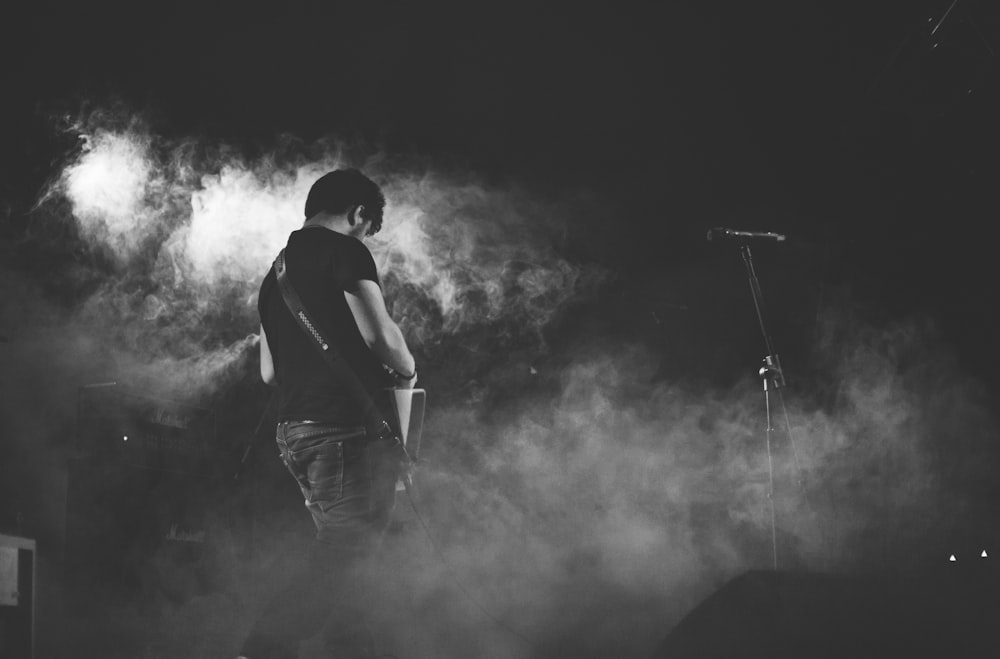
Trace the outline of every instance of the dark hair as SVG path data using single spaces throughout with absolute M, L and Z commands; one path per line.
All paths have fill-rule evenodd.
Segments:
M 318 179 L 311 187 L 305 205 L 305 217 L 309 218 L 322 211 L 338 214 L 346 213 L 354 206 L 363 205 L 362 219 L 372 221 L 368 234 L 372 235 L 381 228 L 385 203 L 385 198 L 378 185 L 355 168 L 331 171 Z

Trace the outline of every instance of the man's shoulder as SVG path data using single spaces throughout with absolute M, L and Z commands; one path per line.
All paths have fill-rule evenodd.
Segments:
M 370 253 L 369 249 L 361 240 L 332 230 L 321 228 L 305 228 L 294 231 L 290 236 L 287 247 L 297 249 L 311 249 L 345 251 L 351 253 L 365 252 Z
M 303 228 L 292 233 L 289 238 L 286 253 L 290 277 L 328 277 L 346 290 L 359 280 L 370 279 L 380 284 L 376 264 L 372 253 L 362 240 L 324 228 Z M 307 286 L 305 278 L 301 285 Z

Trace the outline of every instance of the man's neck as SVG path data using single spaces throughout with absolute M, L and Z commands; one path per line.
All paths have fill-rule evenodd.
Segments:
M 337 216 L 326 213 L 320 213 L 306 220 L 303 225 L 303 228 L 321 227 L 344 235 L 349 235 L 352 228 L 346 218 L 342 216 Z

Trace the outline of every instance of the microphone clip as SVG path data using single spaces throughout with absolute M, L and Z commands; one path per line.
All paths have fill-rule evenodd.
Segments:
M 763 365 L 758 372 L 763 381 L 766 390 L 769 383 L 773 384 L 774 389 L 779 389 L 785 386 L 785 382 L 778 354 L 765 356 L 762 361 Z

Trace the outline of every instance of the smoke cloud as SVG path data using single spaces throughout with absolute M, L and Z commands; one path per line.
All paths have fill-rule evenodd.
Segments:
M 768 504 L 769 474 L 760 383 L 749 379 L 721 391 L 694 390 L 676 382 L 650 385 L 654 370 L 650 353 L 640 347 L 606 347 L 587 353 L 559 372 L 546 395 L 535 390 L 502 411 L 447 410 L 434 416 L 421 503 L 445 558 L 441 563 L 418 533 L 396 558 L 409 570 L 405 586 L 425 626 L 437 629 L 442 606 L 465 624 L 474 619 L 504 638 L 498 656 L 647 656 L 679 617 L 726 580 L 747 569 L 772 567 L 771 520 Z M 962 374 L 949 350 L 926 323 L 900 323 L 881 331 L 853 326 L 841 316 L 825 319 L 829 334 L 848 333 L 845 343 L 821 341 L 813 358 L 836 388 L 834 397 L 821 403 L 802 390 L 786 393 L 794 447 L 784 427 L 775 431 L 772 442 L 778 560 L 783 569 L 902 574 L 940 563 L 961 543 L 955 527 L 974 525 L 968 482 L 988 483 L 988 468 L 968 457 L 993 445 L 998 427 L 980 387 Z M 461 656 L 477 653 L 473 640 L 436 645 L 414 632 L 423 643 L 419 656 Z M 453 583 L 456 578 L 529 642 L 520 641 L 475 609 Z M 962 457 L 943 458 L 956 441 L 962 444 Z
M 143 201 L 150 181 L 151 169 L 148 140 L 131 138 L 113 133 L 99 132 L 93 135 L 81 135 L 84 142 L 84 153 L 77 162 L 66 169 L 62 176 L 63 189 L 71 203 L 73 215 L 78 221 L 82 232 L 90 239 L 111 245 L 116 253 L 125 256 L 133 252 L 154 219 Z
M 387 301 L 415 348 L 433 352 L 446 338 L 488 327 L 508 340 L 543 347 L 543 329 L 571 302 L 592 293 L 605 277 L 602 271 L 573 264 L 558 255 L 551 237 L 559 234 L 565 218 L 517 189 L 490 188 L 468 177 L 454 177 L 377 158 L 348 164 L 338 147 L 324 144 L 308 159 L 302 154 L 268 155 L 250 160 L 229 147 L 182 141 L 168 144 L 135 119 L 125 127 L 105 128 L 106 116 L 97 114 L 73 127 L 79 136 L 80 150 L 45 193 L 36 213 L 54 213 L 64 206 L 89 251 L 108 257 L 111 272 L 98 278 L 99 291 L 84 298 L 81 311 L 92 327 L 106 317 L 111 333 L 123 346 L 131 377 L 142 377 L 142 359 L 162 382 L 184 382 L 183 390 L 201 394 L 215 386 L 224 359 L 238 359 L 256 325 L 255 293 L 261 279 L 289 233 L 302 225 L 304 200 L 311 184 L 326 171 L 354 163 L 381 182 L 389 199 L 384 229 L 370 244 L 384 279 Z
M 614 342 L 563 322 L 578 306 L 601 310 L 610 273 L 563 256 L 572 213 L 513 185 L 500 186 L 388 156 L 357 158 L 340 144 L 286 145 L 254 159 L 229 146 L 165 140 L 138 121 L 109 123 L 97 115 L 74 126 L 81 143 L 33 211 L 35 225 L 72 227 L 79 245 L 70 257 L 50 245 L 51 273 L 4 272 L 4 316 L 13 320 L 7 372 L 32 375 L 4 381 L 4 430 L 36 469 L 65 448 L 76 386 L 110 379 L 129 384 L 132 392 L 234 407 L 229 414 L 257 419 L 257 403 L 224 398 L 256 381 L 256 290 L 273 257 L 301 222 L 305 194 L 315 178 L 336 167 L 356 165 L 381 182 L 389 199 L 384 230 L 371 242 L 391 311 L 420 357 L 431 397 L 416 498 L 419 517 L 401 500 L 398 528 L 383 549 L 395 571 L 375 573 L 382 649 L 410 657 L 644 656 L 701 599 L 741 570 L 772 565 L 769 477 L 773 467 L 777 551 L 782 567 L 840 571 L 910 569 L 936 553 L 955 527 L 956 511 L 969 511 L 996 436 L 997 422 L 982 387 L 966 376 L 930 321 L 908 319 L 877 327 L 860 321 L 848 303 L 827 312 L 810 359 L 810 379 L 783 393 L 791 434 L 777 399 L 769 469 L 760 382 L 746 378 L 714 389 L 660 369 L 660 356 L 640 342 Z M 252 557 L 239 553 L 240 531 L 231 531 L 217 552 L 222 583 L 211 593 L 191 592 L 145 611 L 123 611 L 123 621 L 151 638 L 134 657 L 205 657 L 232 654 L 264 598 L 281 581 L 308 520 L 296 501 L 285 510 L 258 514 Z M 295 490 L 279 473 L 274 487 Z M 676 281 L 697 281 L 689 272 L 677 272 Z M 56 411 L 36 422 L 45 405 Z M 171 585 L 184 590 L 182 574 Z

